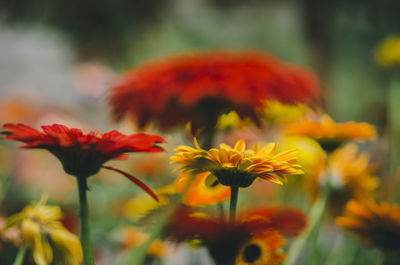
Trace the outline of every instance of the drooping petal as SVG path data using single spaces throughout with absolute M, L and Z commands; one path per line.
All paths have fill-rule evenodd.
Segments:
M 112 167 L 106 166 L 101 167 L 103 168 L 120 173 L 138 186 L 152 197 L 157 201 L 159 201 L 159 200 L 156 194 L 144 183 L 140 180 L 133 176 L 121 170 Z

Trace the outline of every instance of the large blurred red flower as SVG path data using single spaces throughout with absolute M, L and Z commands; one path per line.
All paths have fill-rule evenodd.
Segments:
M 103 134 L 93 131 L 85 135 L 80 129 L 67 127 L 59 124 L 54 124 L 50 126 L 42 126 L 43 132 L 37 130 L 29 126 L 22 124 L 4 124 L 1 134 L 6 135 L 5 140 L 17 140 L 25 143 L 22 148 L 47 149 L 60 160 L 66 173 L 81 178 L 86 178 L 97 173 L 102 168 L 104 168 L 116 171 L 124 175 L 151 195 L 156 198 L 154 194 L 146 185 L 136 178 L 120 170 L 102 165 L 108 161 L 114 159 L 120 159 L 124 158 L 124 154 L 130 152 L 159 152 L 164 150 L 156 144 L 166 142 L 161 136 L 144 134 L 142 133 L 129 135 L 125 135 L 115 130 Z
M 199 128 L 214 126 L 220 114 L 236 110 L 241 117 L 250 117 L 258 123 L 254 108 L 260 107 L 264 100 L 277 100 L 285 103 L 308 102 L 316 100 L 320 93 L 319 89 L 320 83 L 317 77 L 309 71 L 301 67 L 284 63 L 272 56 L 259 52 L 239 52 L 215 51 L 213 52 L 183 55 L 153 62 L 134 69 L 120 77 L 112 88 L 110 100 L 114 116 L 117 120 L 129 113 L 141 126 L 145 126 L 149 121 L 156 121 L 163 130 L 171 128 L 182 123 L 191 122 L 192 130 Z

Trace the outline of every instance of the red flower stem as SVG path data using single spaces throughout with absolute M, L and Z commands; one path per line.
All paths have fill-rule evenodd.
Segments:
M 84 265 L 94 265 L 94 260 L 92 248 L 90 231 L 89 216 L 89 212 L 87 198 L 87 176 L 78 176 L 77 178 L 78 184 L 79 198 L 80 212 L 79 210 L 80 232 L 81 242 L 83 251 L 84 261 Z
M 236 222 L 236 213 L 238 197 L 238 193 L 239 187 L 235 186 L 230 186 L 231 191 L 230 206 L 230 214 L 229 219 L 231 224 L 235 224 Z

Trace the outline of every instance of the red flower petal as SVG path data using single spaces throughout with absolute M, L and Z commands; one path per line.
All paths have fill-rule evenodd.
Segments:
M 132 70 L 121 77 L 113 87 L 109 100 L 112 107 L 114 116 L 117 120 L 126 115 L 131 115 L 142 127 L 152 120 L 157 122 L 161 129 L 169 129 L 179 124 L 184 124 L 190 121 L 196 127 L 214 126 L 218 116 L 231 110 L 237 110 L 242 116 L 255 116 L 255 108 L 259 107 L 264 100 L 277 100 L 285 103 L 312 102 L 318 99 L 320 95 L 320 81 L 312 72 L 304 68 L 287 64 L 267 54 L 259 52 L 239 52 L 215 51 L 213 52 L 188 54 L 169 58 L 152 62 Z
M 6 135 L 5 140 L 17 140 L 25 143 L 24 148 L 29 148 L 46 149 L 56 156 L 62 163 L 65 171 L 69 174 L 76 176 L 82 176 L 87 177 L 97 173 L 102 164 L 112 159 L 121 159 L 125 153 L 132 152 L 160 152 L 164 150 L 156 144 L 166 142 L 161 136 L 155 135 L 150 135 L 142 133 L 129 135 L 125 135 L 115 130 L 102 134 L 92 131 L 85 135 L 80 129 L 74 128 L 69 128 L 63 125 L 55 124 L 48 126 L 42 126 L 43 133 L 29 126 L 22 124 L 7 124 L 3 126 L 4 131 L 0 132 L 0 134 Z
M 105 166 L 101 167 L 103 168 L 117 172 L 123 175 L 134 183 L 146 192 L 158 202 L 159 200 L 156 194 L 144 183 L 140 180 L 133 176 L 121 170 L 113 168 L 114 167 Z

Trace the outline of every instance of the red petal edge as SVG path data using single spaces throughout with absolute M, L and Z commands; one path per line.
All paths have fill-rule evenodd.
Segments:
M 117 172 L 121 174 L 130 180 L 146 192 L 158 202 L 159 202 L 159 200 L 156 194 L 144 183 L 140 180 L 133 176 L 121 170 L 112 167 L 106 166 L 101 167 L 103 168 Z

